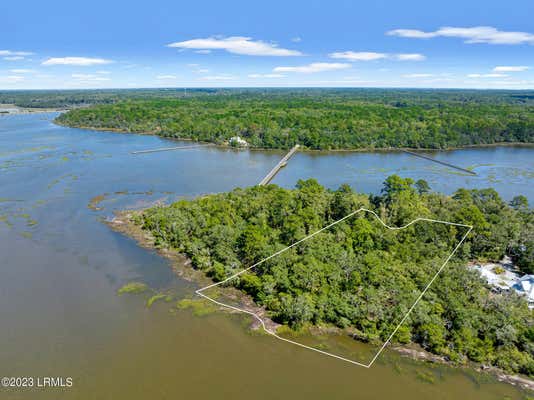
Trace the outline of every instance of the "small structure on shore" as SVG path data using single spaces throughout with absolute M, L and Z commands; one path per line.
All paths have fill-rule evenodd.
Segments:
M 248 147 L 248 142 L 239 136 L 234 136 L 229 139 L 229 143 L 231 146 L 238 147 Z

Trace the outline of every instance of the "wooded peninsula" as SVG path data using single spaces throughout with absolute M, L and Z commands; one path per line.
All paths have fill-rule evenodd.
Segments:
M 362 207 L 373 211 L 389 226 L 402 226 L 421 216 L 473 226 L 473 230 L 394 337 L 394 343 L 417 343 L 429 352 L 444 356 L 452 362 L 462 364 L 469 360 L 534 377 L 534 328 L 532 314 L 525 299 L 514 293 L 494 294 L 479 274 L 466 266 L 473 260 L 499 260 L 507 254 L 526 273 L 534 273 L 534 211 L 523 196 L 516 197 L 507 205 L 493 189 L 474 190 L 460 189 L 450 196 L 432 192 L 427 183 L 393 175 L 386 179 L 380 195 L 367 195 L 354 192 L 347 184 L 334 191 L 326 189 L 313 179 L 299 182 L 292 191 L 274 185 L 258 186 L 176 202 L 167 206 L 160 205 L 133 214 L 132 221 L 154 237 L 156 246 L 171 249 L 189 256 L 193 267 L 219 282 Z M 251 297 L 275 321 L 296 330 L 312 326 L 334 326 L 347 331 L 357 339 L 372 342 L 385 340 L 399 320 L 466 232 L 467 228 L 436 223 L 419 222 L 397 231 L 385 229 L 371 213 L 359 213 L 228 282 Z
M 92 106 L 75 108 L 57 118 L 59 124 L 74 127 L 152 134 L 179 139 L 188 139 L 229 145 L 231 138 L 240 136 L 253 148 L 289 148 L 298 143 L 304 148 L 317 150 L 410 148 L 419 149 L 444 149 L 457 147 L 503 143 L 534 143 L 534 94 L 530 92 L 439 90 L 326 89 L 288 90 L 248 90 L 229 89 L 225 90 L 185 92 L 156 90 L 145 93 L 128 92 L 100 97 L 95 94 L 91 95 Z

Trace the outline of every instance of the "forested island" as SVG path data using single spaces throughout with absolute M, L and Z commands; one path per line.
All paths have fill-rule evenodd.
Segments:
M 185 254 L 191 259 L 191 265 L 216 281 L 220 281 L 362 207 L 374 211 L 389 226 L 403 226 L 419 216 L 470 225 L 475 228 L 393 339 L 396 344 L 416 343 L 428 351 L 445 357 L 452 362 L 462 364 L 469 360 L 534 377 L 534 319 L 525 299 L 514 293 L 494 294 L 476 272 L 466 267 L 473 260 L 499 260 L 506 254 L 526 273 L 534 272 L 534 213 L 523 196 L 516 197 L 507 205 L 493 189 L 474 190 L 460 189 L 450 196 L 432 192 L 427 183 L 393 175 L 385 181 L 380 196 L 355 193 L 347 184 L 334 191 L 325 189 L 315 180 L 300 181 L 292 191 L 273 185 L 251 187 L 158 206 L 130 214 L 130 223 L 150 234 L 156 246 Z M 269 319 L 296 330 L 312 326 L 332 326 L 345 331 L 359 340 L 377 342 L 385 340 L 409 305 L 466 232 L 466 228 L 441 224 L 420 222 L 398 231 L 386 230 L 371 213 L 359 213 L 345 221 L 228 282 L 266 310 Z
M 206 89 L 186 92 L 174 90 L 92 94 L 93 106 L 79 107 L 61 115 L 56 120 L 59 124 L 74 127 L 152 134 L 179 139 L 190 139 L 227 145 L 233 137 L 240 136 L 253 148 L 289 148 L 298 143 L 304 148 L 317 150 L 410 148 L 419 149 L 444 149 L 457 147 L 503 143 L 534 143 L 534 94 L 529 92 L 438 90 L 320 89 L 285 90 L 281 89 L 250 90 L 230 89 L 210 91 Z

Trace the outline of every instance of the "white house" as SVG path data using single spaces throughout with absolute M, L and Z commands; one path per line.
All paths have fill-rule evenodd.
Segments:
M 231 137 L 229 141 L 230 145 L 236 145 L 239 147 L 246 147 L 248 146 L 248 142 L 239 136 L 233 136 L 235 137 Z
M 534 308 L 534 275 L 525 275 L 520 278 L 518 282 L 513 286 L 516 291 L 520 294 L 526 296 L 528 302 L 529 308 Z
M 471 266 L 480 273 L 481 277 L 485 279 L 488 284 L 497 292 L 506 292 L 513 290 L 520 295 L 525 297 L 525 299 L 528 303 L 529 308 L 534 309 L 534 275 L 525 275 L 521 277 L 516 268 L 512 265 L 511 261 L 507 256 L 501 263 L 477 264 Z

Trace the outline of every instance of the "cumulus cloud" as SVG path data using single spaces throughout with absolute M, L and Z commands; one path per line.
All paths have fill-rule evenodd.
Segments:
M 442 27 L 435 31 L 429 32 L 413 29 L 396 29 L 386 32 L 387 35 L 411 38 L 426 39 L 438 37 L 451 37 L 464 39 L 466 43 L 510 44 L 534 44 L 534 34 L 524 32 L 506 31 L 502 31 L 490 26 L 477 26 L 475 27 Z
M 385 33 L 388 35 L 393 36 L 397 36 L 411 38 L 416 38 L 423 39 L 432 38 L 438 36 L 435 32 L 426 32 L 418 30 L 412 29 L 394 29 L 396 30 L 391 30 Z
M 17 74 L 21 74 L 34 73 L 35 71 L 36 70 L 28 69 L 10 69 L 9 71 L 12 73 Z
M 506 77 L 509 75 L 497 73 L 489 73 L 483 74 L 475 73 L 473 74 L 468 74 L 467 77 L 470 78 L 499 78 Z
M 173 80 L 177 79 L 177 76 L 173 75 L 158 75 L 157 74 L 156 79 L 161 80 Z
M 520 72 L 528 70 L 530 68 L 527 66 L 498 66 L 493 69 L 493 72 Z
M 78 57 L 63 57 L 61 58 L 50 58 L 43 62 L 42 61 L 42 65 L 48 66 L 55 65 L 64 65 L 85 66 L 90 66 L 108 64 L 112 63 L 114 61 L 100 58 Z
M 344 63 L 326 63 L 318 62 L 306 65 L 300 66 L 281 66 L 273 68 L 273 72 L 278 73 L 290 72 L 303 73 L 316 73 L 320 72 L 338 70 L 350 68 L 352 64 Z
M 251 78 L 282 78 L 286 76 L 282 74 L 271 73 L 273 74 L 249 74 L 248 77 Z
M 303 54 L 299 51 L 281 48 L 274 44 L 261 41 L 255 41 L 248 37 L 235 36 L 224 38 L 214 37 L 194 39 L 186 41 L 170 43 L 168 47 L 184 49 L 191 49 L 204 52 L 214 50 L 224 50 L 233 54 L 263 56 L 299 56 Z
M 534 81 L 522 80 L 505 80 L 501 81 L 494 81 L 490 82 L 491 84 L 501 86 L 514 86 L 518 85 L 525 86 L 532 86 L 534 83 Z
M 10 75 L 8 76 L 0 76 L 0 83 L 10 84 L 14 84 L 22 82 L 25 80 L 24 76 L 14 75 Z
M 24 51 L 18 51 L 4 50 L 0 50 L 0 56 L 26 56 L 34 54 L 35 53 Z
M 200 80 L 209 81 L 228 81 L 238 79 L 234 76 L 230 75 L 221 75 L 223 74 L 219 75 L 206 76 L 199 78 Z
M 90 74 L 86 74 L 74 73 L 70 76 L 74 79 L 78 81 L 89 82 L 101 82 L 110 81 L 110 78 L 101 76 L 100 75 Z
M 336 59 L 342 59 L 350 61 L 371 61 L 383 59 L 392 59 L 402 61 L 421 61 L 427 59 L 424 55 L 416 53 L 407 53 L 393 54 L 374 52 L 363 52 L 345 51 L 343 52 L 338 52 L 330 53 L 329 57 Z
M 343 59 L 353 61 L 369 61 L 387 58 L 387 56 L 385 53 L 369 52 L 362 52 L 347 51 L 343 52 L 338 52 L 330 53 L 329 56 L 330 58 L 339 59 Z
M 432 77 L 435 75 L 428 73 L 414 73 L 410 74 L 406 74 L 402 76 L 405 78 L 427 78 Z
M 393 58 L 398 60 L 401 61 L 422 61 L 426 59 L 426 56 L 416 53 L 407 53 L 403 54 L 397 54 L 393 55 Z

